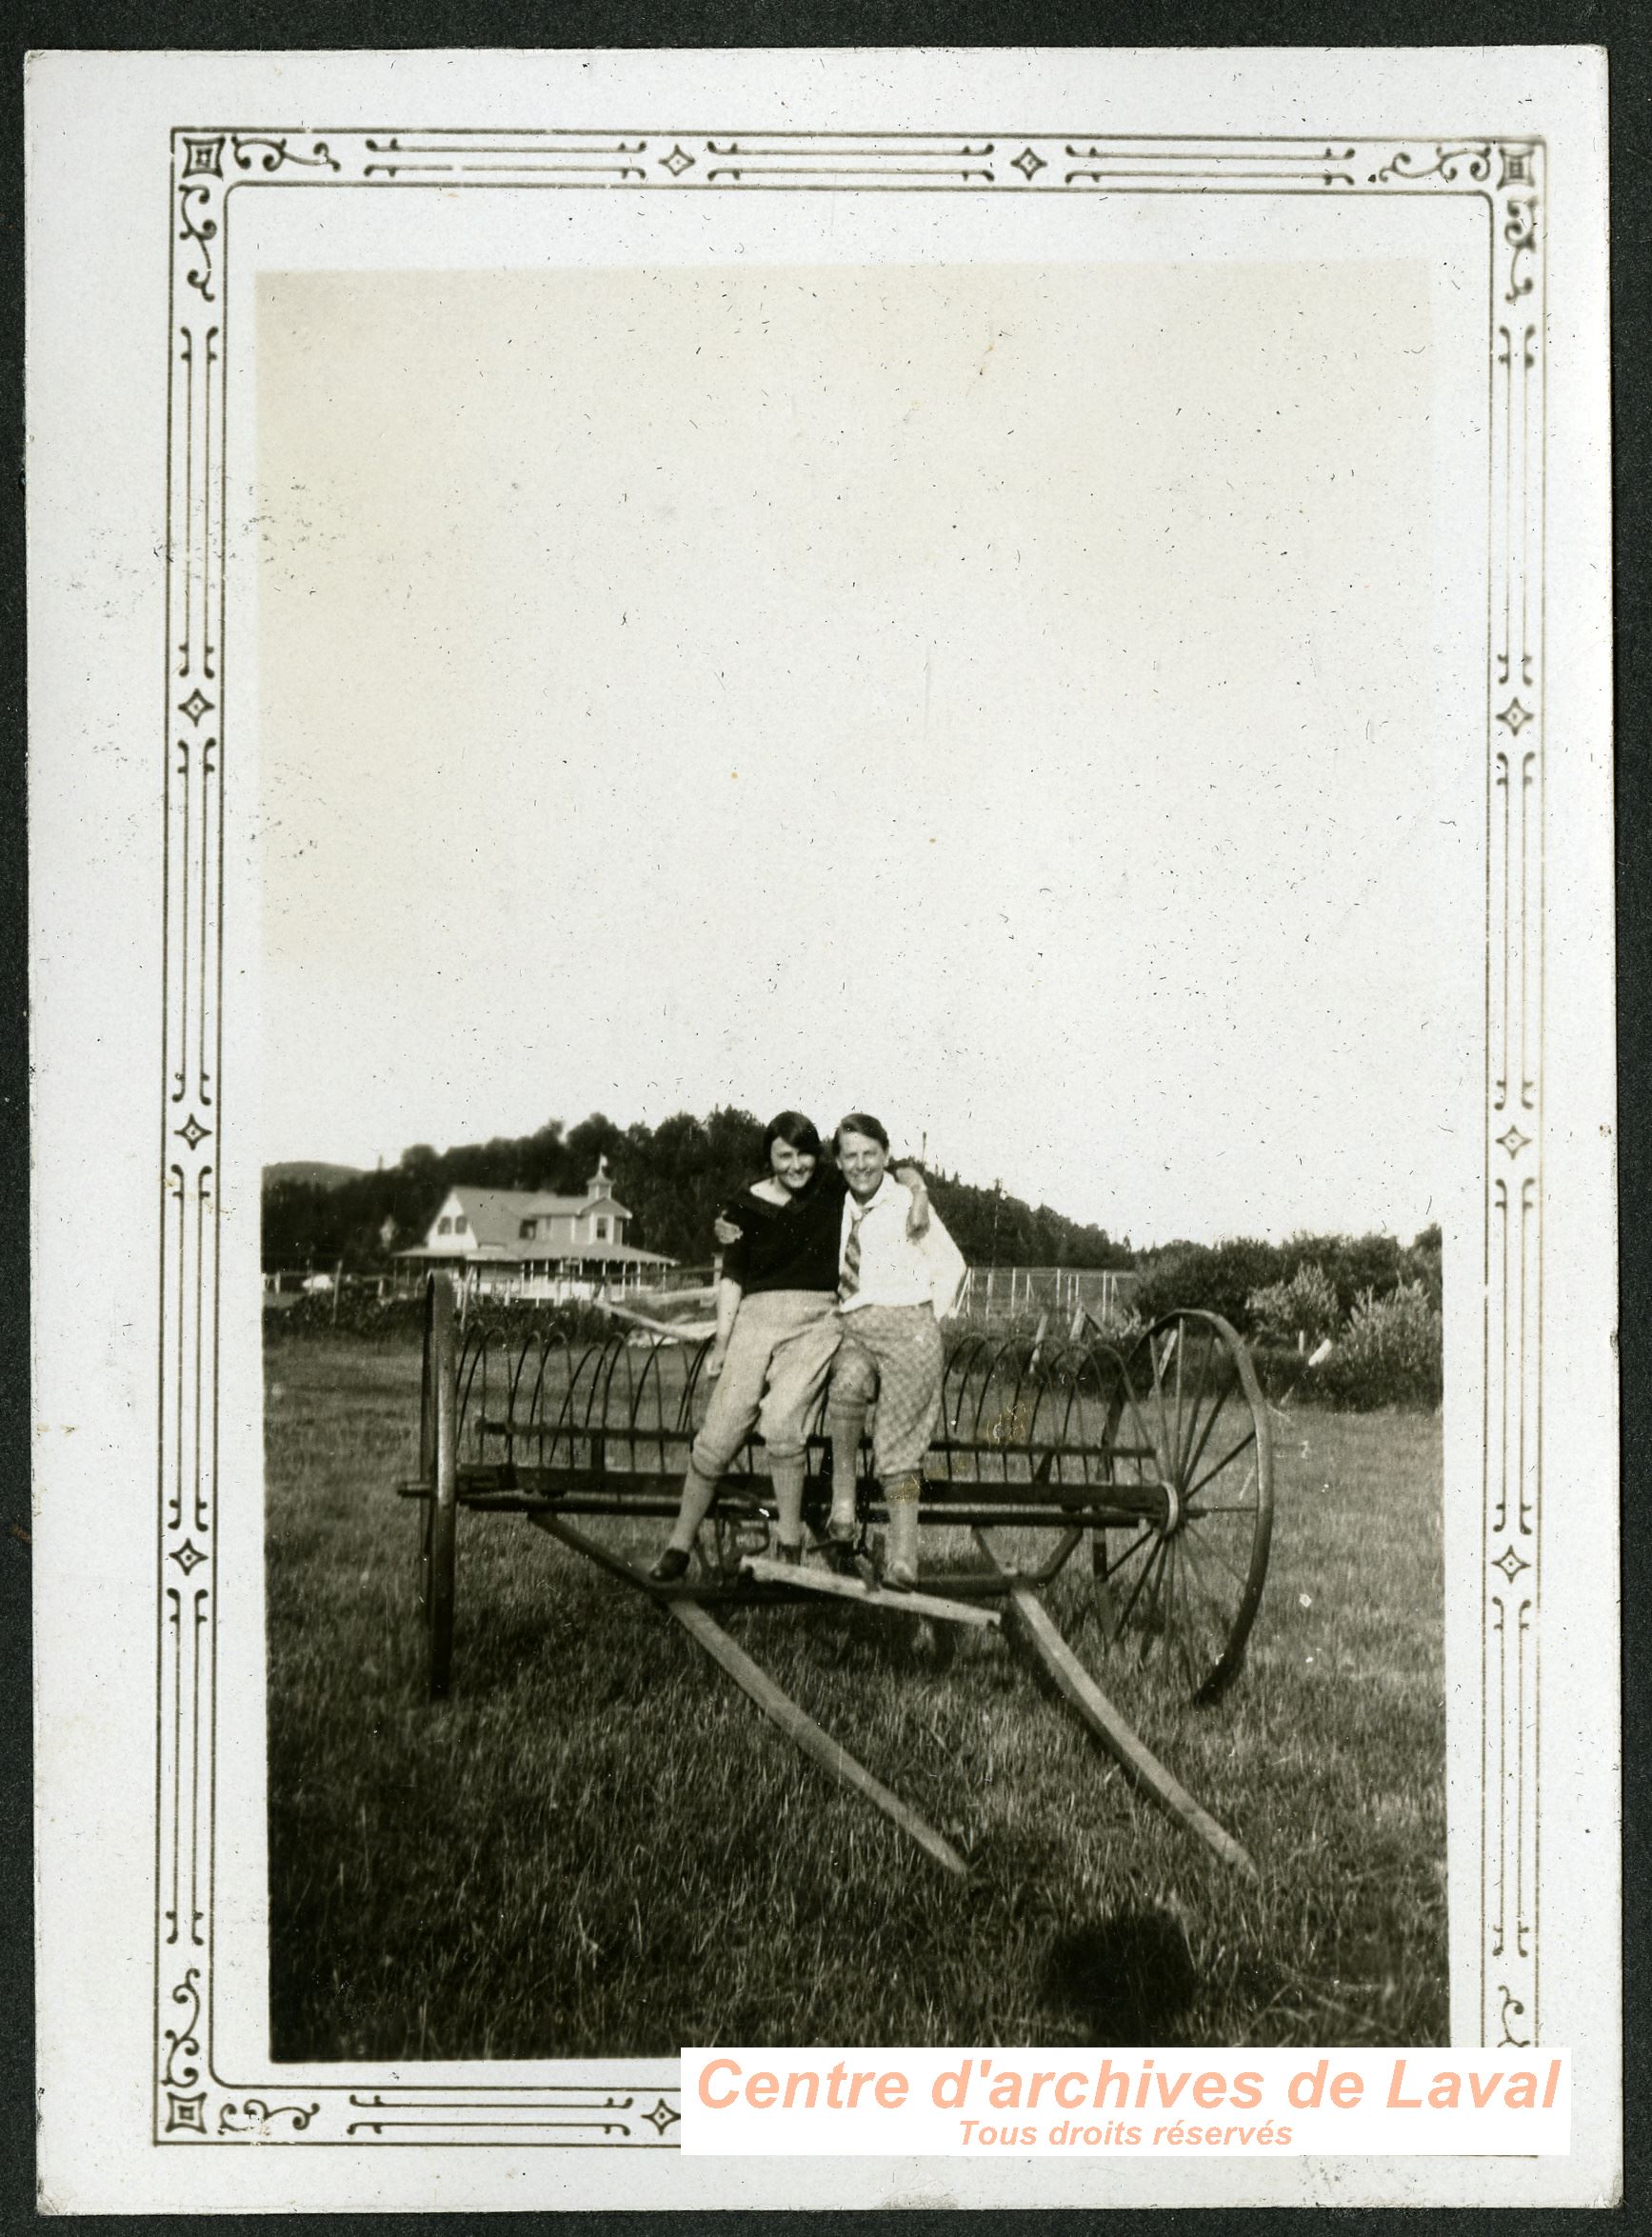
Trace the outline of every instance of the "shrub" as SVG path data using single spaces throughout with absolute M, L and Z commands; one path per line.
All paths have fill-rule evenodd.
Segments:
M 1383 1297 L 1368 1291 L 1354 1306 L 1344 1333 L 1315 1380 L 1314 1390 L 1334 1407 L 1365 1412 L 1388 1406 L 1438 1408 L 1443 1394 L 1443 1320 L 1421 1283 L 1403 1283 Z
M 1336 1289 L 1318 1261 L 1300 1266 L 1288 1281 L 1276 1283 L 1252 1292 L 1246 1302 L 1249 1321 L 1258 1337 L 1311 1349 L 1337 1329 L 1343 1316 Z
M 1244 1332 L 1249 1325 L 1248 1301 L 1252 1293 L 1281 1280 L 1286 1272 L 1284 1254 L 1278 1247 L 1255 1240 L 1232 1239 L 1214 1246 L 1189 1246 L 1169 1255 L 1139 1278 L 1131 1301 L 1145 1323 L 1176 1308 L 1202 1309 L 1219 1314 Z
M 1441 1230 L 1437 1227 L 1423 1231 L 1403 1255 L 1403 1280 L 1421 1285 L 1434 1308 L 1441 1309 L 1443 1299 Z

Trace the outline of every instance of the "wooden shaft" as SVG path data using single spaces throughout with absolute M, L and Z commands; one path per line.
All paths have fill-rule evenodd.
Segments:
M 947 1872 L 960 1879 L 967 1878 L 967 1867 L 948 1842 L 818 1726 L 734 1641 L 707 1611 L 692 1599 L 668 1600 L 669 1612 L 696 1643 L 727 1672 L 754 1703 L 806 1754 L 839 1782 L 852 1786 L 884 1813 Z
M 1133 1783 L 1194 1832 L 1224 1863 L 1255 1879 L 1257 1869 L 1245 1850 L 1181 1785 L 1146 1747 L 1078 1659 L 1031 1588 L 1005 1571 L 983 1530 L 974 1533 L 983 1549 L 1005 1576 L 1009 1597 L 1020 1622 L 1021 1632 L 1070 1705 L 1111 1753 Z
M 998 1612 L 917 1591 L 899 1591 L 868 1587 L 858 1577 L 809 1567 L 796 1567 L 761 1556 L 750 1556 L 741 1567 L 761 1581 L 830 1596 L 854 1605 L 920 1615 L 983 1628 L 999 1628 Z

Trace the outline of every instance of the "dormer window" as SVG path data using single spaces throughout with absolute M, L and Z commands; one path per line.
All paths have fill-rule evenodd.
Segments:
M 443 1216 L 438 1220 L 437 1231 L 441 1234 L 447 1234 L 452 1231 L 452 1220 L 447 1216 Z
M 453 1220 L 454 1233 L 461 1234 L 468 1232 L 468 1220 L 466 1216 L 460 1215 Z
M 597 1240 L 604 1241 L 608 1240 L 609 1221 L 607 1216 L 598 1216 L 595 1221 L 595 1235 Z

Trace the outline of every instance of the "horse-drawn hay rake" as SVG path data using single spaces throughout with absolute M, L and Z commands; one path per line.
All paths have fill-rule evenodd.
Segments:
M 833 1740 L 746 1653 L 718 1618 L 760 1607 L 828 1613 L 857 1607 L 897 1621 L 998 1628 L 1006 1612 L 1019 1638 L 1129 1777 L 1231 1864 L 1250 1871 L 1249 1858 L 1150 1753 L 1055 1626 L 1039 1593 L 1086 1546 L 1097 1618 L 1106 1642 L 1202 1707 L 1216 1702 L 1238 1675 L 1265 1579 L 1273 1504 L 1269 1412 L 1244 1346 L 1227 1323 L 1206 1312 L 1176 1311 L 1142 1332 L 1129 1348 L 963 1337 L 948 1348 L 942 1423 L 926 1462 L 921 1523 L 950 1533 L 915 1594 L 880 1588 L 867 1534 L 888 1520 L 863 1447 L 859 1547 L 833 1548 L 824 1536 L 830 1454 L 818 1418 L 812 1428 L 806 1524 L 816 1544 L 801 1569 L 764 1557 L 772 1504 L 759 1446 L 749 1445 L 726 1477 L 701 1540 L 698 1572 L 668 1586 L 585 1526 L 674 1517 L 709 1342 L 629 1314 L 607 1341 L 579 1345 L 553 1331 L 508 1337 L 479 1315 L 461 1332 L 450 1280 L 435 1274 L 427 1287 L 419 1476 L 399 1489 L 420 1507 L 420 1584 L 426 1669 L 432 1697 L 448 1692 L 452 1657 L 458 1514 L 514 1514 L 658 1604 L 816 1762 L 867 1796 L 949 1872 L 966 1870 L 952 1846 Z

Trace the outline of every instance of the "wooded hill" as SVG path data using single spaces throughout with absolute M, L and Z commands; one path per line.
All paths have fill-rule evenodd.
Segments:
M 553 1119 L 530 1135 L 437 1150 L 426 1144 L 408 1148 L 394 1167 L 335 1178 L 344 1168 L 267 1168 L 263 1196 L 263 1261 L 268 1269 L 345 1264 L 354 1270 L 383 1266 L 395 1251 L 421 1242 L 444 1196 L 453 1184 L 582 1195 L 601 1155 L 607 1157 L 616 1197 L 634 1214 L 627 1240 L 687 1264 L 708 1263 L 713 1248 L 711 1223 L 719 1207 L 758 1175 L 763 1122 L 745 1110 L 721 1108 L 703 1120 L 682 1112 L 652 1128 L 640 1124 L 623 1129 L 599 1112 L 568 1129 Z M 1105 1230 L 937 1169 L 927 1174 L 935 1206 L 970 1264 L 1086 1268 L 1126 1268 L 1134 1262 L 1128 1243 L 1116 1243 Z

